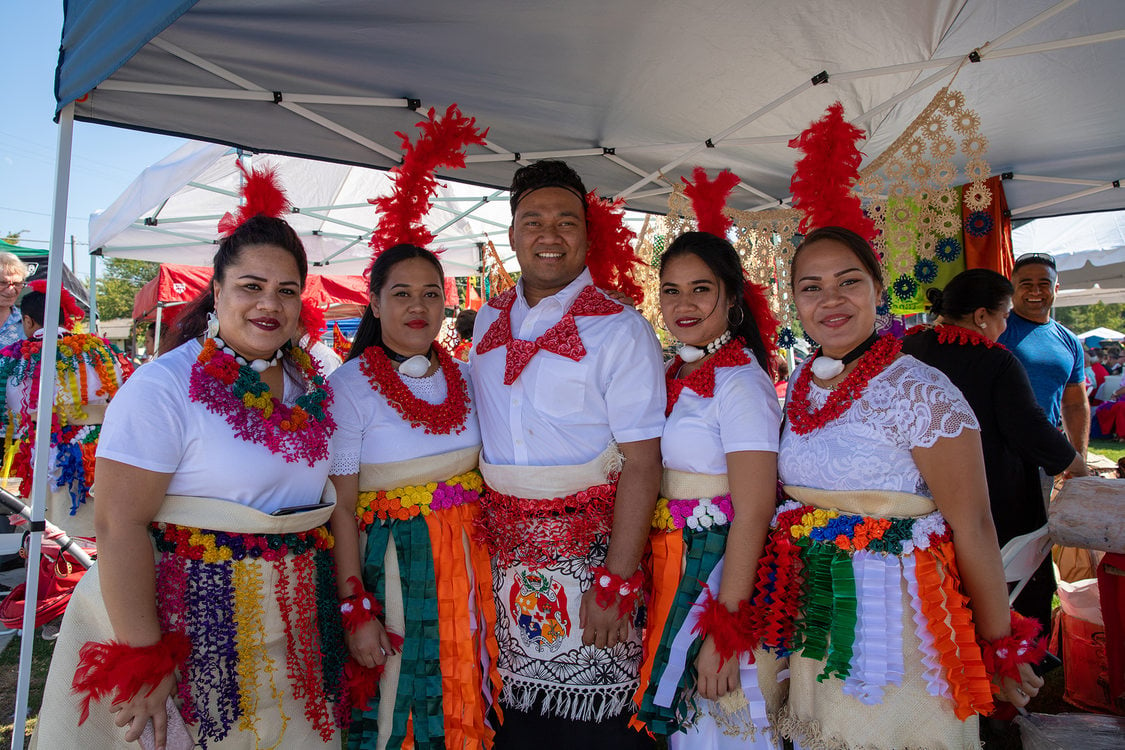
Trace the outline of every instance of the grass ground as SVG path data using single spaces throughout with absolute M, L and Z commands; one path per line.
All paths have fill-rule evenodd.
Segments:
M 20 638 L 16 635 L 0 654 L 0 747 L 10 747 L 13 728 L 12 724 L 15 706 L 20 650 Z M 33 648 L 33 656 L 28 704 L 28 716 L 27 737 L 34 728 L 42 698 L 43 690 L 55 642 L 48 642 L 36 636 Z
M 1091 440 L 1089 444 L 1089 451 L 1097 453 L 1105 456 L 1116 462 L 1125 456 L 1125 443 L 1119 443 L 1112 440 Z

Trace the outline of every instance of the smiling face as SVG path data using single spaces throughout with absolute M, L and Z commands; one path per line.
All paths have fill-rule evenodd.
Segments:
M 0 266 L 0 309 L 12 308 L 15 304 L 24 286 L 25 273 L 17 269 L 7 269 Z
M 292 254 L 277 245 L 257 244 L 241 247 L 236 261 L 226 267 L 223 280 L 213 282 L 215 309 L 220 325 L 219 337 L 245 359 L 269 359 L 287 342 L 295 337 L 301 306 L 302 286 L 297 264 Z
M 685 252 L 666 262 L 661 273 L 660 307 L 667 329 L 678 341 L 698 347 L 702 347 L 718 338 L 728 327 L 727 313 L 733 304 L 713 271 L 700 257 L 690 252 Z
M 401 261 L 392 266 L 381 289 L 370 296 L 371 311 L 380 321 L 383 343 L 394 352 L 408 357 L 427 353 L 439 331 L 444 315 L 444 280 L 432 263 L 422 258 L 412 257 Z
M 587 249 L 587 239 L 584 204 L 573 191 L 556 187 L 545 187 L 533 191 L 522 198 L 517 206 L 509 232 L 509 238 L 520 266 L 525 297 L 532 307 L 540 300 L 556 293 L 573 281 L 584 269 Z
M 876 309 L 882 290 L 856 254 L 846 245 L 834 239 L 822 239 L 806 245 L 798 256 L 793 272 L 796 307 L 801 324 L 808 335 L 820 344 L 827 356 L 839 359 L 869 337 L 874 329 Z
M 1011 281 L 1015 289 L 1013 300 L 1013 309 L 1018 315 L 1033 322 L 1044 323 L 1048 321 L 1058 287 L 1057 272 L 1048 265 L 1037 263 L 1028 263 L 1014 271 Z

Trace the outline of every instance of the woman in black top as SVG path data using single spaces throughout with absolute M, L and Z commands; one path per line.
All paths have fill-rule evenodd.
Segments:
M 1051 476 L 1065 471 L 1072 475 L 1086 475 L 1085 462 L 1060 431 L 1050 424 L 1036 400 L 1022 364 L 996 340 L 1005 329 L 1013 291 L 1011 283 L 1000 274 L 986 269 L 972 269 L 957 275 L 943 290 L 930 289 L 927 294 L 937 318 L 935 328 L 917 327 L 907 332 L 902 351 L 942 371 L 962 392 L 979 420 L 991 508 L 1000 546 L 1019 535 L 1036 530 L 1046 523 L 1047 517 L 1038 470 L 1040 466 Z M 1045 630 L 1050 630 L 1051 600 L 1056 587 L 1050 558 L 1046 559 L 1015 602 L 1015 609 L 1044 623 Z

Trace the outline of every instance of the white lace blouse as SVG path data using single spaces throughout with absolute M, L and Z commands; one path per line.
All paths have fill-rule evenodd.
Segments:
M 909 356 L 902 356 L 871 380 L 861 398 L 839 417 L 821 428 L 804 435 L 796 435 L 786 421 L 782 432 L 779 455 L 779 477 L 784 484 L 832 490 L 888 490 L 933 497 L 912 458 L 911 450 L 916 447 L 932 447 L 940 437 L 955 437 L 966 429 L 980 429 L 971 408 L 960 392 L 943 373 Z M 810 384 L 810 401 L 813 408 L 823 407 L 830 390 Z M 790 383 L 790 395 L 794 383 L 802 368 L 797 368 Z

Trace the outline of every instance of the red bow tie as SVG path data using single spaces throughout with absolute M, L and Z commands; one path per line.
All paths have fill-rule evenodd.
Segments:
M 577 362 L 585 356 L 586 352 L 578 332 L 574 316 L 568 313 L 555 325 L 534 341 L 511 338 L 507 345 L 504 383 L 509 386 L 516 380 L 535 354 L 541 349 L 569 358 Z

